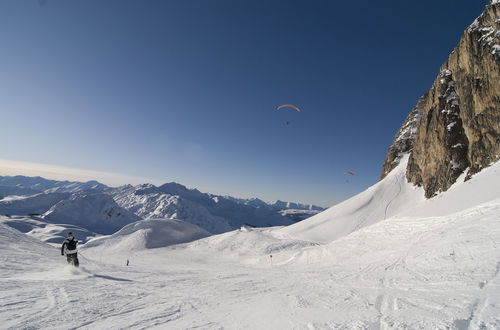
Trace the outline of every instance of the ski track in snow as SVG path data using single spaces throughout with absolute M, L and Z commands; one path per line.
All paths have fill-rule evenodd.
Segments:
M 83 249 L 80 256 L 82 267 L 77 270 L 65 265 L 64 257 L 58 257 L 56 249 L 46 250 L 55 257 L 32 257 L 16 250 L 3 257 L 0 278 L 0 329 L 304 329 L 495 329 L 500 327 L 500 250 L 500 200 L 453 216 L 434 218 L 393 218 L 363 229 L 328 245 L 312 246 L 298 250 L 275 251 L 272 266 L 267 255 L 251 256 L 240 252 L 216 254 L 212 248 L 220 248 L 218 239 L 210 237 L 206 246 L 188 245 L 135 252 L 128 267 L 124 265 L 127 256 Z

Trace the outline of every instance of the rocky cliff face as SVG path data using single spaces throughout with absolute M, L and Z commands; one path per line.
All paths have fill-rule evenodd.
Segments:
M 464 33 L 459 43 L 442 66 L 439 74 L 431 88 L 418 102 L 399 131 L 386 157 L 381 178 L 385 177 L 399 162 L 401 155 L 410 152 L 410 157 L 407 169 L 407 177 L 409 181 L 424 187 L 427 197 L 431 197 L 438 192 L 447 190 L 463 172 L 467 172 L 467 178 L 500 159 L 500 1 L 492 0 L 485 10 Z

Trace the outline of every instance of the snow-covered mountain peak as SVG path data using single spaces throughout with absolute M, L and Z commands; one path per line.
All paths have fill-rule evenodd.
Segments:
M 134 190 L 136 195 L 141 195 L 155 193 L 161 193 L 161 190 L 157 187 L 155 185 L 151 184 L 147 183 L 149 184 L 143 184 L 133 187 Z
M 258 226 L 288 225 L 293 221 L 267 206 L 261 208 L 244 204 L 239 199 L 203 193 L 196 189 L 189 189 L 179 183 L 171 182 L 158 187 L 149 184 L 130 187 L 112 189 L 108 190 L 118 204 L 145 219 L 179 219 L 196 225 L 212 233 L 219 233 L 239 228 L 243 225 Z
M 194 192 L 201 193 L 196 189 L 189 189 L 185 186 L 176 182 L 169 182 L 159 186 L 159 189 L 166 193 L 168 193 L 174 195 L 182 195 L 188 193 Z
M 116 203 L 110 195 L 101 193 L 97 194 L 79 194 L 72 195 L 69 199 L 62 200 L 50 208 L 42 217 L 48 222 L 55 223 L 68 223 L 80 226 L 101 234 L 110 234 L 120 229 L 127 224 L 140 220 L 141 218 L 116 204 Z
M 191 201 L 205 205 L 210 205 L 214 203 L 211 197 L 207 194 L 203 193 L 196 189 L 189 189 L 185 186 L 181 184 L 174 182 L 169 182 L 171 183 L 166 183 L 158 187 L 161 192 L 172 195 L 176 195 L 182 197 Z

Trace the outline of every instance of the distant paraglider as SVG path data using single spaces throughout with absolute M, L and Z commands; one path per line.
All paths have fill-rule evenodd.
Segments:
M 294 110 L 298 112 L 301 112 L 301 109 L 295 105 L 291 104 L 284 104 L 277 107 L 277 110 L 285 109 L 289 109 Z M 285 123 L 285 124 L 287 127 L 290 123 L 291 122 L 287 120 Z
M 345 173 L 344 171 L 344 175 L 355 176 L 356 174 L 350 171 L 346 171 Z M 344 181 L 347 183 L 349 183 L 349 180 L 347 179 Z
M 296 112 L 300 112 L 301 110 L 300 108 L 292 104 L 284 104 L 279 106 L 278 105 L 277 110 L 285 109 L 283 108 L 288 108 L 298 111 Z

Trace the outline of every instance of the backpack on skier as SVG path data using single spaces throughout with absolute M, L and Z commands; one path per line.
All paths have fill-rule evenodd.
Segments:
M 76 267 L 79 267 L 79 261 L 77 255 L 77 248 L 78 240 L 73 236 L 72 232 L 69 232 L 67 237 L 63 243 L 61 249 L 61 255 L 66 255 L 68 264 L 70 264 Z

